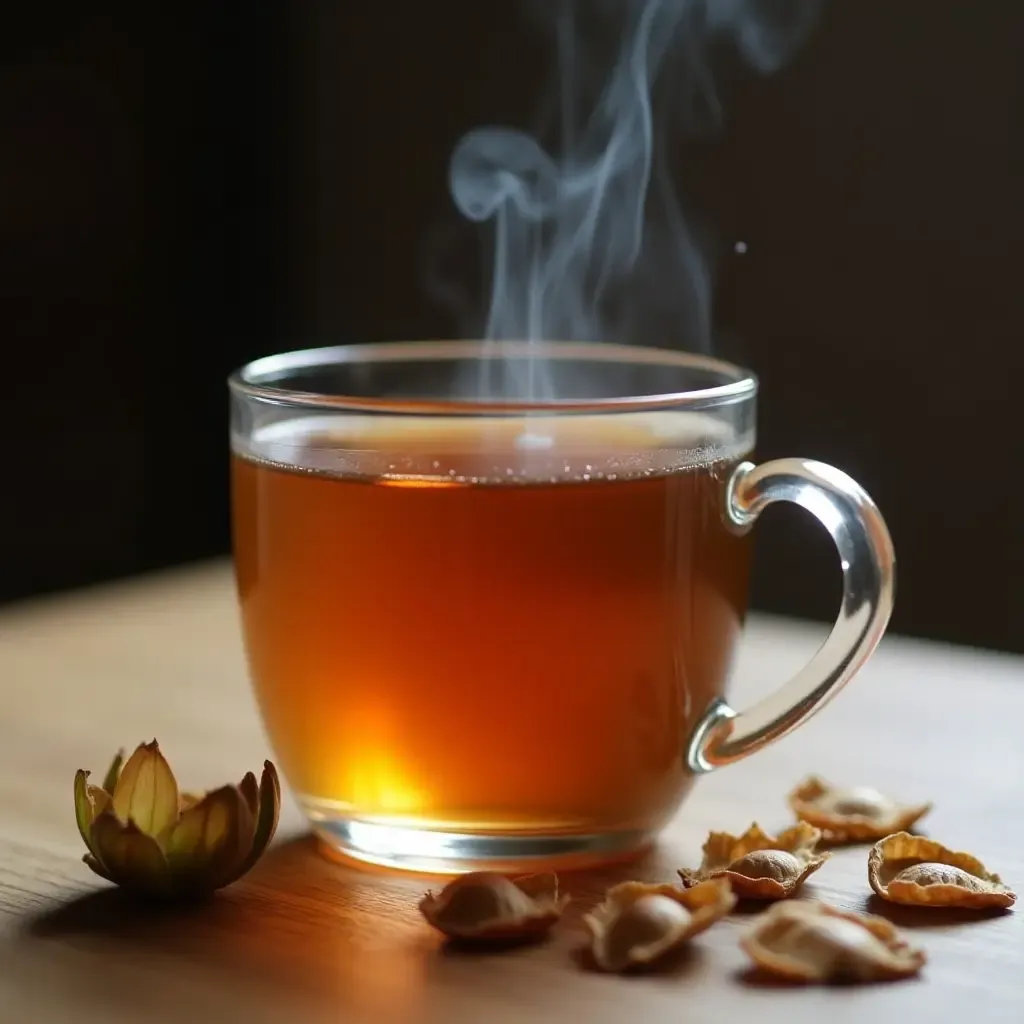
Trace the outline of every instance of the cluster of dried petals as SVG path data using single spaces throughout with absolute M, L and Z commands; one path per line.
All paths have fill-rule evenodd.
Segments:
M 481 871 L 467 873 L 456 878 L 437 893 L 428 891 L 419 903 L 419 911 L 433 927 L 451 938 L 463 940 L 508 942 L 538 938 L 548 932 L 561 916 L 570 897 L 560 894 L 557 876 L 553 874 L 530 875 L 512 879 L 495 872 Z
M 679 871 L 683 886 L 635 882 L 614 885 L 582 920 L 589 931 L 593 963 L 602 971 L 623 973 L 665 965 L 689 941 L 732 911 L 739 897 L 778 901 L 759 917 L 739 943 L 758 967 L 782 978 L 800 982 L 881 981 L 915 976 L 927 961 L 924 951 L 910 943 L 884 918 L 841 910 L 819 902 L 788 900 L 830 856 L 818 844 L 877 840 L 869 855 L 868 872 L 872 890 L 890 902 L 924 906 L 1006 908 L 1015 904 L 1016 895 L 971 854 L 956 852 L 907 831 L 932 808 L 932 804 L 905 805 L 870 787 L 838 787 L 811 775 L 788 795 L 799 823 L 773 837 L 754 823 L 743 835 L 709 832 L 699 868 Z M 419 909 L 433 926 L 453 938 L 485 940 L 525 939 L 543 935 L 558 921 L 569 898 L 559 894 L 557 875 L 535 875 L 512 879 L 492 872 L 474 872 L 457 878 L 437 894 L 427 892 Z
M 684 885 L 689 886 L 711 878 L 727 878 L 736 896 L 743 898 L 775 900 L 792 896 L 810 875 L 821 867 L 830 855 L 816 851 L 821 835 L 821 830 L 802 822 L 774 837 L 768 835 L 755 823 L 741 836 L 720 832 L 711 832 L 703 847 L 703 860 L 698 869 L 679 871 Z
M 870 982 L 897 979 L 917 974 L 927 960 L 924 951 L 908 943 L 891 923 L 879 917 L 848 912 L 817 902 L 791 901 L 776 904 L 760 916 L 740 940 L 740 946 L 759 968 L 779 977 L 801 982 Z
M 864 786 L 842 787 L 835 786 L 812 774 L 789 794 L 788 802 L 796 817 L 820 829 L 826 842 L 834 844 L 877 840 L 898 831 L 909 831 L 932 807 L 931 803 L 903 804 L 873 788 Z
M 882 898 L 895 903 L 923 906 L 980 909 L 1010 908 L 1015 902 L 1017 896 L 976 858 L 968 853 L 953 851 L 934 841 L 903 832 L 888 836 L 874 845 L 868 858 L 868 876 L 871 887 Z
M 601 904 L 583 918 L 591 934 L 591 953 L 596 966 L 607 972 L 620 972 L 653 967 L 664 962 L 690 940 L 727 914 L 735 905 L 736 899 L 727 880 L 714 878 L 687 889 L 672 885 L 628 882 L 610 888 Z
M 125 763 L 120 752 L 114 759 L 100 788 L 89 783 L 89 771 L 78 770 L 73 784 L 77 824 L 89 852 L 82 859 L 96 874 L 142 896 L 169 899 L 198 896 L 230 884 L 249 871 L 263 853 L 276 831 L 280 806 L 280 784 L 273 763 L 266 761 L 260 781 L 250 772 L 236 785 L 225 785 L 202 796 L 180 793 L 176 778 L 155 741 L 139 745 Z

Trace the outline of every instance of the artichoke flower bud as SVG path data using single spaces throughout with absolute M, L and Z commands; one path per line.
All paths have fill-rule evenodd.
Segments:
M 79 830 L 89 852 L 82 859 L 96 874 L 138 895 L 167 899 L 197 897 L 230 884 L 250 870 L 263 853 L 276 831 L 280 807 L 280 782 L 274 765 L 266 760 L 260 781 L 249 771 L 237 785 L 226 785 L 199 796 L 180 792 L 174 774 L 155 741 L 140 745 L 125 762 L 121 752 L 114 759 L 100 788 L 89 784 L 89 771 L 77 770 L 74 783 L 75 809 Z

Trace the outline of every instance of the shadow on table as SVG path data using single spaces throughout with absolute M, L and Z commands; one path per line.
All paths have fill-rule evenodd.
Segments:
M 417 1005 L 428 985 L 461 984 L 484 953 L 450 945 L 425 924 L 416 906 L 425 889 L 443 886 L 445 879 L 350 866 L 322 855 L 313 836 L 301 835 L 275 844 L 247 877 L 198 905 L 164 906 L 145 905 L 117 888 L 104 888 L 39 912 L 21 924 L 16 941 L 101 954 L 103 975 L 77 969 L 64 979 L 56 966 L 53 983 L 99 987 L 116 986 L 117 969 L 147 966 L 172 975 L 183 967 L 213 973 L 219 985 L 272 985 L 326 994 L 345 1004 L 383 1013 Z M 587 969 L 580 918 L 608 886 L 627 879 L 672 880 L 677 864 L 656 847 L 631 862 L 596 871 L 566 872 L 560 876 L 565 890 L 573 895 L 564 924 L 544 943 L 504 953 L 515 958 L 542 955 L 566 956 L 567 978 Z M 701 953 L 683 956 L 672 976 L 688 975 L 701 967 Z
M 735 972 L 734 979 L 745 987 L 762 990 L 799 990 L 808 988 L 812 983 L 800 980 L 780 977 L 760 967 L 750 966 Z M 826 987 L 838 990 L 860 988 L 865 983 L 853 977 L 826 982 Z M 919 975 L 908 978 L 907 977 L 877 980 L 870 984 L 877 986 L 919 984 L 924 980 Z
M 986 922 L 1008 915 L 1012 911 L 1002 908 L 996 908 L 985 910 L 945 907 L 916 907 L 888 902 L 877 895 L 873 893 L 865 898 L 863 912 L 883 917 L 899 928 L 916 929 L 942 928 L 953 926 L 961 927 L 969 924 Z
M 212 973 L 220 985 L 275 986 L 367 1004 L 416 996 L 416 966 L 437 944 L 416 912 L 416 899 L 423 886 L 411 880 L 386 878 L 336 865 L 319 854 L 312 836 L 298 836 L 275 844 L 247 877 L 200 903 L 166 906 L 144 904 L 118 888 L 108 887 L 46 909 L 24 921 L 15 940 L 21 945 L 38 944 L 100 955 L 104 974 L 93 979 L 100 988 L 117 983 L 111 975 L 121 965 L 154 968 L 172 977 L 183 969 Z M 54 976 L 55 985 L 87 973 L 76 969 L 70 979 Z

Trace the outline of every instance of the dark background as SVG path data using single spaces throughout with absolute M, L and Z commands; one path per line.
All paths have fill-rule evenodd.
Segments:
M 514 5 L 465 0 L 353 2 L 85 5 L 41 0 L 0 30 L 0 337 L 6 368 L 0 417 L 4 472 L 0 489 L 0 601 L 121 576 L 227 551 L 225 374 L 238 363 L 277 350 L 331 342 L 452 335 L 454 322 L 425 287 L 425 252 L 438 225 L 455 219 L 444 184 L 448 154 L 463 131 L 487 121 L 530 125 L 548 55 Z M 900 562 L 893 630 L 1024 652 L 1020 467 L 1024 308 L 1021 269 L 1024 76 L 1019 56 L 1024 6 L 1011 0 L 832 0 L 815 33 L 785 69 L 770 78 L 738 78 L 727 91 L 724 132 L 692 153 L 686 193 L 728 237 L 745 239 L 749 252 L 721 268 L 717 320 L 762 379 L 759 456 L 804 455 L 839 464 L 868 488 L 888 517 Z M 827 540 L 796 511 L 772 508 L 760 527 L 754 603 L 763 608 L 824 619 L 835 612 L 837 571 Z

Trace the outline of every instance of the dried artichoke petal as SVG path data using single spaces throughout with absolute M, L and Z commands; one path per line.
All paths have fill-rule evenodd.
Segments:
M 252 806 L 251 797 L 240 787 L 254 821 L 254 830 L 250 850 L 227 881 L 233 881 L 247 873 L 261 857 L 276 831 L 279 820 L 281 797 L 280 781 L 275 766 L 269 761 L 265 761 L 256 797 L 255 807 Z
M 843 911 L 818 902 L 792 901 L 776 904 L 759 917 L 740 940 L 740 946 L 759 968 L 792 981 L 821 982 L 894 980 L 918 973 L 926 961 L 925 953 L 905 940 L 891 923 L 880 917 Z
M 539 937 L 548 931 L 560 917 L 569 897 L 559 893 L 558 879 L 555 874 L 532 875 L 514 879 L 494 872 L 478 871 L 459 876 L 437 893 L 428 890 L 419 903 L 419 911 L 433 927 L 450 937 L 458 939 L 506 941 Z
M 177 819 L 179 804 L 178 789 L 174 775 L 155 741 L 140 745 L 129 758 L 121 770 L 111 795 L 113 810 L 122 823 L 134 822 L 141 831 L 151 836 L 157 836 Z
M 901 804 L 888 795 L 868 786 L 838 787 L 815 775 L 811 775 L 789 794 L 788 802 L 796 817 L 822 830 L 825 839 L 832 844 L 876 840 L 898 831 L 909 831 L 932 807 L 932 803 L 912 804 Z
M 1016 894 L 1003 884 L 999 876 L 988 871 L 980 861 L 970 854 L 951 850 L 936 841 L 900 831 L 877 842 L 869 854 L 868 873 L 870 886 L 880 897 L 894 903 L 921 906 L 985 909 L 1008 908 L 1015 904 Z
M 811 874 L 822 866 L 831 854 L 817 851 L 821 830 L 802 822 L 773 837 L 767 834 L 755 823 L 740 836 L 722 832 L 711 832 L 703 847 L 703 861 L 697 869 L 678 871 L 684 885 L 689 886 L 707 879 L 722 877 L 728 879 L 736 896 L 744 898 L 775 900 L 791 896 Z
M 200 801 L 183 812 L 166 841 L 167 858 L 171 865 L 184 878 L 208 879 L 220 888 L 252 849 L 255 825 L 252 814 L 236 785 L 227 785 L 207 793 Z
M 239 783 L 238 788 L 250 811 L 255 817 L 258 813 L 259 805 L 259 786 L 253 772 L 247 772 Z M 179 802 L 183 802 L 184 796 L 183 794 Z
M 634 882 L 623 883 L 608 890 L 603 901 L 583 918 L 591 936 L 591 953 L 595 964 L 603 971 L 624 972 L 665 962 L 668 956 L 729 912 L 737 901 L 727 879 L 715 879 L 702 882 L 690 888 Z
M 88 782 L 89 772 L 79 769 L 76 773 L 74 784 L 74 799 L 77 825 L 82 839 L 91 850 L 90 831 L 95 815 L 94 802 L 90 799 Z
M 95 874 L 110 882 L 117 884 L 118 880 L 112 873 L 108 872 L 92 853 L 86 853 L 83 857 L 83 861 Z
M 170 881 L 165 857 L 155 839 L 142 831 L 133 821 L 123 824 L 112 810 L 108 809 L 96 817 L 91 829 L 93 855 L 106 876 L 114 875 L 121 886 L 138 891 L 167 888 Z
M 108 794 L 112 794 L 116 786 L 124 761 L 124 750 L 119 750 L 112 760 L 105 775 L 102 787 Z

